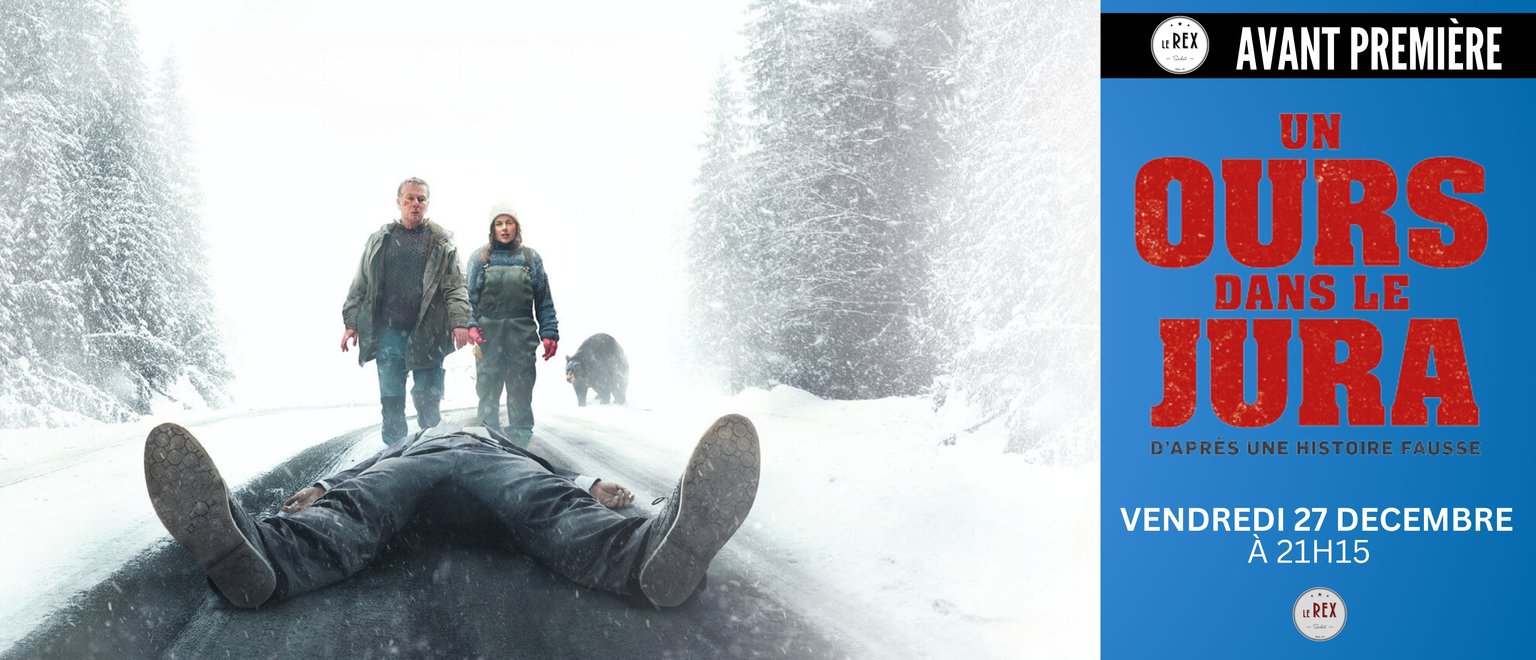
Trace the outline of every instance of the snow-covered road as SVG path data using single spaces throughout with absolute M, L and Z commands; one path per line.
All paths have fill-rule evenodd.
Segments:
M 143 442 L 148 431 L 164 419 L 147 419 L 139 422 L 63 429 L 31 429 L 0 432 L 0 530 L 0 612 L 0 650 L 9 647 L 80 592 L 99 583 L 136 556 L 167 537 L 149 505 L 143 478 Z M 373 412 L 371 408 L 341 406 L 210 414 L 174 420 L 197 428 L 228 480 L 239 485 L 319 442 L 354 429 Z
M 743 412 L 755 420 L 763 440 L 763 478 L 759 499 L 747 524 L 721 555 L 746 568 L 754 587 L 788 604 L 858 655 L 870 657 L 1096 657 L 1098 648 L 1097 465 L 1064 468 L 1031 466 L 981 437 L 946 446 L 942 424 L 922 400 L 822 401 L 796 390 L 783 388 L 675 406 L 569 408 L 542 415 L 534 449 L 574 469 L 623 482 L 637 492 L 637 506 L 646 514 L 653 498 L 667 495 L 698 434 L 718 413 Z M 32 430 L 0 432 L 0 563 L 0 654 L 57 611 L 143 553 L 168 542 L 144 495 L 141 462 L 142 441 L 152 422 L 59 431 Z M 233 484 L 244 483 L 314 445 L 369 425 L 378 413 L 370 406 L 244 412 L 181 421 L 193 428 Z M 366 433 L 342 461 L 371 453 L 380 446 Z

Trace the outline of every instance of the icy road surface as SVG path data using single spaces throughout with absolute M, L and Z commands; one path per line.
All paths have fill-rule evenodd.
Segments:
M 150 507 L 143 479 L 143 444 L 148 431 L 164 419 L 147 419 L 142 422 L 61 429 L 31 429 L 0 432 L 0 530 L 0 637 L 0 650 L 7 649 L 80 592 L 102 582 L 134 558 L 168 537 Z M 221 473 L 234 485 L 245 483 L 320 441 L 355 430 L 372 409 L 350 406 L 208 415 L 178 420 L 196 428 L 218 460 Z
M 942 445 L 932 415 L 921 400 L 834 402 L 783 389 L 748 393 L 666 414 L 643 408 L 591 407 L 541 415 L 534 449 L 560 465 L 624 483 L 637 492 L 633 515 L 650 515 L 652 498 L 668 495 L 698 434 L 718 414 L 736 410 L 754 418 L 763 439 L 763 484 L 751 518 L 716 561 L 707 594 L 678 610 L 656 611 L 573 586 L 526 559 L 475 539 L 447 538 L 428 527 L 404 536 L 389 553 L 352 580 L 256 613 L 233 610 L 208 594 L 195 563 L 166 537 L 144 496 L 141 459 L 143 436 L 158 421 L 66 431 L 30 430 L 0 433 L 0 536 L 0 656 L 260 656 L 581 655 L 628 650 L 628 655 L 827 657 L 1094 657 L 1097 653 L 1097 465 L 1047 469 L 994 453 L 996 448 Z M 202 439 L 248 510 L 268 512 L 300 485 L 380 448 L 372 406 L 260 412 L 184 421 Z

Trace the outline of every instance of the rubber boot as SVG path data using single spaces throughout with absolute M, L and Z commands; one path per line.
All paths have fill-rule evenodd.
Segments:
M 532 429 L 528 428 L 517 428 L 508 426 L 503 429 L 504 435 L 516 445 L 521 448 L 526 449 L 530 446 L 532 438 Z
M 405 396 L 394 396 L 392 397 L 380 397 L 381 405 L 382 423 L 381 434 L 383 441 L 387 446 L 407 436 L 408 428 L 405 413 Z
M 441 423 L 440 398 L 420 396 L 412 394 L 418 423 L 421 430 L 425 430 L 435 427 Z

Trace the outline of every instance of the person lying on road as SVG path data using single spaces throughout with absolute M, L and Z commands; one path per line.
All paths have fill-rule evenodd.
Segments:
M 702 436 L 664 509 L 653 518 L 627 517 L 611 509 L 629 506 L 634 495 L 622 485 L 565 471 L 515 444 L 495 428 L 439 426 L 410 435 L 353 467 L 308 486 L 289 498 L 278 515 L 257 519 L 240 509 L 206 451 L 188 430 L 176 424 L 162 424 L 148 434 L 145 449 L 146 482 L 153 508 L 172 536 L 196 558 L 219 593 L 238 607 L 251 608 L 293 597 L 343 580 L 365 567 L 418 510 L 439 497 L 472 497 L 492 511 L 504 536 L 527 555 L 578 584 L 665 607 L 681 605 L 702 587 L 708 564 L 740 526 L 755 500 L 760 468 L 758 436 L 750 420 L 737 414 L 720 417 Z

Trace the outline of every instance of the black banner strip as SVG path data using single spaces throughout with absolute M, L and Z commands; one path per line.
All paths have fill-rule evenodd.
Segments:
M 1187 14 L 1101 13 L 1101 77 L 1113 78 L 1536 78 L 1536 13 L 1411 14 L 1323 13 L 1203 13 Z

